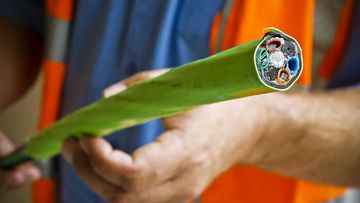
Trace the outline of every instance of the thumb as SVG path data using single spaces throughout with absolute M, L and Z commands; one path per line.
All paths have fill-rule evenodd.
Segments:
M 8 137 L 1 131 L 0 132 L 0 157 L 1 157 L 5 156 L 9 154 L 16 149 L 15 148 L 15 147 Z
M 157 70 L 152 70 L 140 72 L 133 75 L 121 81 L 110 86 L 103 91 L 104 98 L 105 97 L 109 97 L 119 93 L 122 91 L 123 91 L 129 87 L 141 81 L 157 77 L 165 73 L 171 69 L 159 69 Z

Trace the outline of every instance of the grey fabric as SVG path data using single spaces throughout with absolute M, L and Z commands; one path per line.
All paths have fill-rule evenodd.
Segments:
M 345 46 L 345 48 L 343 51 L 343 56 L 338 65 L 336 71 L 334 75 L 329 82 L 327 87 L 332 89 L 334 88 L 338 88 L 352 86 L 357 85 L 360 81 L 360 64 L 359 55 L 360 37 L 359 39 L 360 33 L 360 2 L 355 0 L 353 8 L 353 12 L 351 20 L 350 29 Z
M 337 26 L 341 12 L 343 6 L 344 0 L 316 0 L 315 15 L 314 37 L 313 54 L 312 79 L 313 83 L 312 85 L 312 89 L 324 89 L 326 84 L 318 78 L 318 74 L 319 67 L 324 57 L 331 45 L 333 41 L 336 31 Z
M 69 22 L 57 19 L 49 15 L 47 15 L 46 24 L 46 38 L 47 42 L 46 45 L 45 58 L 52 60 L 52 61 L 63 62 L 65 61 L 65 57 L 66 53 L 70 25 Z
M 221 50 L 222 45 L 225 31 L 226 26 L 228 17 L 231 11 L 231 9 L 234 3 L 234 0 L 226 0 L 226 2 L 222 11 L 223 15 L 221 21 L 220 27 L 219 34 L 216 46 L 216 52 L 220 52 Z

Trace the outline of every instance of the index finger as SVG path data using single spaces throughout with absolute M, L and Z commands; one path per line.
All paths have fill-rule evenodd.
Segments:
M 121 186 L 125 189 L 129 188 L 128 187 L 129 180 L 132 179 L 140 173 L 139 167 L 134 161 L 131 155 L 121 151 L 113 149 L 111 145 L 105 139 L 101 138 L 94 138 L 84 137 L 80 139 L 80 145 L 87 155 L 90 162 L 90 164 L 96 173 L 108 181 L 114 184 Z
M 15 148 L 15 147 L 8 137 L 1 131 L 0 132 L 0 157 L 3 157 L 9 154 L 16 149 Z
M 157 70 L 152 70 L 140 72 L 110 86 L 105 89 L 103 93 L 104 97 L 109 97 L 114 95 L 137 83 L 141 81 L 159 76 L 165 73 L 171 69 L 159 69 Z

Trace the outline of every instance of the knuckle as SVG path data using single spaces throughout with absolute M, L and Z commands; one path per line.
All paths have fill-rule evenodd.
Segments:
M 127 181 L 126 180 L 125 187 L 127 192 L 132 193 L 136 193 L 140 192 L 143 188 L 143 185 L 141 180 L 137 178 L 132 178 Z
M 99 158 L 95 158 L 90 160 L 90 163 L 94 170 L 99 173 L 108 173 L 108 170 L 109 168 L 104 160 Z
M 137 160 L 136 160 L 133 166 L 133 167 L 130 168 L 129 172 L 131 176 L 136 177 L 137 177 L 142 175 L 144 171 L 146 166 L 142 163 L 141 163 Z
M 129 177 L 134 179 L 138 179 L 140 177 L 145 177 L 148 172 L 149 168 L 149 164 L 147 160 L 142 156 L 139 156 L 134 158 L 134 162 L 133 166 L 129 169 Z
M 150 173 L 151 177 L 156 178 L 160 177 L 161 176 L 161 172 L 160 168 L 156 167 L 150 169 Z
M 161 176 L 162 172 L 161 167 L 157 164 L 153 164 L 149 159 L 151 158 L 143 157 L 140 159 L 142 160 L 138 159 L 137 167 L 136 165 L 138 177 L 148 178 L 151 179 L 155 179 L 160 176 Z
M 125 203 L 126 201 L 126 195 L 120 194 L 122 195 L 114 195 L 109 198 L 108 199 L 109 202 L 112 203 Z
M 211 162 L 211 161 L 208 156 L 204 153 L 198 153 L 197 155 L 193 156 L 191 156 L 190 163 L 191 166 L 200 166 L 198 165 L 206 166 L 210 166 Z
M 140 72 L 138 76 L 138 79 L 141 80 L 148 79 L 150 76 L 150 71 L 142 71 L 144 72 Z
M 77 171 L 81 173 L 83 169 L 82 166 L 83 165 L 82 162 L 83 158 L 81 153 L 77 152 L 75 152 L 73 156 L 73 162 L 72 164 L 76 170 Z
M 98 153 L 92 152 L 94 153 L 92 153 L 89 155 L 93 158 L 91 159 L 95 161 L 93 162 L 100 164 L 104 164 L 105 157 L 104 154 Z
M 124 183 L 126 191 L 133 194 L 133 193 L 137 193 L 145 189 L 146 185 L 146 177 L 149 177 L 142 166 L 138 168 L 134 168 L 131 174 L 132 175 L 127 176 L 125 179 Z

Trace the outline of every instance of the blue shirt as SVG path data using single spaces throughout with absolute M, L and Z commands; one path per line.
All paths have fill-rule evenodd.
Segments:
M 223 0 L 153 0 L 149 1 L 139 0 L 110 0 L 106 1 L 98 0 L 78 0 L 77 2 L 72 30 L 68 59 L 69 64 L 62 98 L 61 117 L 100 98 L 104 88 L 135 73 L 143 70 L 177 66 L 209 55 L 209 32 L 214 15 L 222 8 Z M 63 202 L 69 203 L 88 202 L 103 202 L 76 174 L 74 170 L 67 162 L 60 160 L 61 186 L 61 197 Z M 160 121 L 153 121 L 144 125 L 124 130 L 107 137 L 113 146 L 130 153 L 138 147 L 151 141 L 162 132 Z M 43 14 L 38 10 L 42 6 L 41 1 L 15 0 L 5 0 L 0 3 L 0 13 L 11 17 L 31 27 L 36 31 L 41 32 Z M 357 52 L 354 46 L 349 46 L 345 57 L 338 74 L 330 84 L 334 87 L 354 84 L 360 80 L 360 73 L 353 74 L 346 70 L 359 71 L 359 59 L 355 56 Z M 350 41 L 360 46 L 359 40 L 354 36 L 360 36 L 359 23 L 354 23 L 353 36 Z M 354 22 L 360 21 L 358 10 Z M 20 10 L 25 11 L 20 13 L 15 11 Z M 359 3 L 356 9 L 359 10 Z
M 69 65 L 63 95 L 61 116 L 65 115 L 100 98 L 104 89 L 111 84 L 143 70 L 177 66 L 209 55 L 209 32 L 213 17 L 221 7 L 222 0 L 215 0 L 211 1 L 205 0 L 166 0 L 136 1 L 130 0 L 124 1 L 112 0 L 108 1 L 96 0 L 81 0 L 77 2 L 68 59 Z M 127 152 L 131 152 L 140 146 L 153 140 L 162 132 L 161 123 L 157 120 L 138 127 L 127 129 L 107 137 L 113 146 Z M 71 166 L 66 161 L 61 161 L 62 201 L 67 203 L 78 202 L 103 202 L 100 198 L 89 189 L 78 177 Z
M 71 33 L 70 46 L 67 60 L 69 64 L 62 97 L 61 117 L 79 108 L 97 100 L 102 96 L 102 92 L 106 87 L 139 71 L 177 66 L 197 59 L 206 57 L 210 54 L 209 41 L 210 28 L 215 14 L 222 8 L 223 0 L 153 0 L 149 1 L 139 0 L 110 0 L 106 1 L 98 0 L 80 0 L 76 2 L 76 7 Z M 66 162 L 60 159 L 61 191 L 62 202 L 70 203 L 87 202 L 103 202 L 76 174 L 73 168 Z M 113 146 L 127 152 L 131 152 L 140 146 L 152 141 L 161 133 L 162 129 L 161 123 L 157 120 L 140 126 L 124 130 L 107 137 Z M 41 25 L 32 21 L 28 23 L 26 16 L 35 14 L 14 15 L 14 9 L 31 10 L 39 9 L 39 5 L 35 6 L 27 0 L 6 0 L 0 8 L 7 15 L 36 29 L 41 29 Z M 38 19 L 41 15 L 36 15 Z

